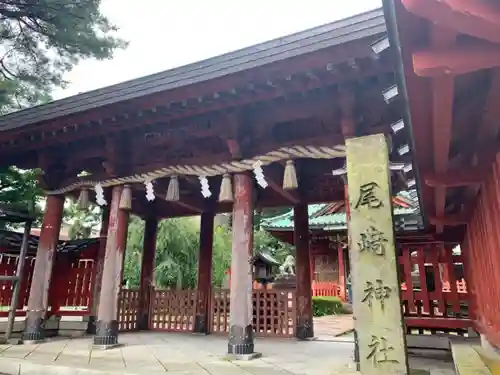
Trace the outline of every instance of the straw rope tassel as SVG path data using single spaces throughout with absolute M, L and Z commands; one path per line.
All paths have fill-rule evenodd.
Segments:
M 231 175 L 226 173 L 227 174 L 223 174 L 220 191 L 219 197 L 219 201 L 222 202 L 233 202 L 233 195 L 232 186 Z
M 85 210 L 89 208 L 89 190 L 86 188 L 82 188 L 78 199 L 78 208 L 82 210 Z
M 130 186 L 128 185 L 124 185 L 123 188 L 121 195 L 119 206 L 120 209 L 127 210 L 131 210 L 132 208 L 132 191 Z
M 179 201 L 180 197 L 179 188 L 179 184 L 178 177 L 174 175 L 170 177 L 170 179 L 167 191 L 166 198 L 167 201 Z
M 297 189 L 298 185 L 297 177 L 296 172 L 295 166 L 293 160 L 287 160 L 284 172 L 283 185 L 283 189 L 288 190 Z

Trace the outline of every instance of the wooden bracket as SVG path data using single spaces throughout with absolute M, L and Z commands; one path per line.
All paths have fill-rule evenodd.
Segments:
M 423 178 L 426 184 L 431 187 L 457 187 L 475 185 L 481 183 L 487 175 L 487 170 L 483 168 L 464 168 L 459 170 L 452 170 L 442 173 L 424 173 Z
M 438 48 L 419 51 L 413 54 L 413 65 L 415 73 L 419 76 L 424 77 L 437 77 L 445 75 L 459 75 L 483 69 L 486 69 L 500 66 L 500 48 L 481 45 L 470 45 L 466 46 L 456 46 L 448 48 Z
M 467 214 L 463 213 L 459 214 L 446 214 L 445 216 L 441 217 L 430 217 L 428 222 L 432 225 L 437 226 L 456 226 L 467 225 L 469 221 L 468 216 Z
M 500 9 L 495 2 L 479 0 L 401 0 L 402 3 L 408 11 L 433 23 L 441 26 L 461 33 L 466 34 L 495 43 L 500 43 L 500 35 L 499 31 L 500 23 Z

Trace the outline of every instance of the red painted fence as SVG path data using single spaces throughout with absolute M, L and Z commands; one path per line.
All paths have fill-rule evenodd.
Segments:
M 24 266 L 24 275 L 20 290 L 19 302 L 17 308 L 17 315 L 25 315 L 25 306 L 27 306 L 29 294 L 29 288 L 31 284 L 32 273 L 35 259 L 34 257 L 27 257 Z M 10 306 L 12 298 L 13 284 L 11 281 L 0 281 L 0 317 L 4 317 L 8 316 L 8 309 Z M 19 256 L 4 254 L 0 254 L 0 274 L 4 276 L 13 276 L 16 274 L 17 264 Z
M 58 257 L 53 274 L 53 278 L 49 292 L 49 314 L 68 315 L 89 315 L 92 304 L 92 288 L 94 277 L 94 261 L 91 259 L 76 259 L 72 260 Z M 16 315 L 21 316 L 25 315 L 27 307 L 35 257 L 28 257 L 25 262 L 25 266 Z M 0 281 L 0 317 L 4 317 L 8 316 L 8 309 L 11 303 L 13 283 L 9 281 Z M 0 254 L 0 275 L 15 275 L 19 256 L 4 254 Z
M 463 255 L 453 255 L 453 245 L 441 244 L 418 244 L 410 246 L 404 246 L 399 257 L 400 270 L 403 280 L 401 291 L 401 295 L 406 326 L 408 331 L 416 329 L 422 332 L 426 330 L 435 331 L 463 331 L 472 326 L 472 322 L 469 310 L 471 297 L 468 291 L 463 270 L 464 260 Z

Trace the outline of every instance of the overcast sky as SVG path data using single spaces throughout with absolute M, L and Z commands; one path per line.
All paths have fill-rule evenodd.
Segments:
M 61 98 L 173 68 L 299 31 L 344 18 L 382 6 L 380 0 L 235 0 L 102 0 L 102 11 L 120 28 L 119 35 L 130 42 L 127 49 L 116 53 L 114 59 L 106 61 L 95 61 L 89 60 L 81 62 L 66 78 L 71 84 L 66 90 L 56 90 L 55 99 Z

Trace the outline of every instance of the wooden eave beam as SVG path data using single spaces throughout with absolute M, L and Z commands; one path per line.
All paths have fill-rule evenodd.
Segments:
M 110 115 L 102 110 L 90 111 L 88 116 L 74 115 L 52 120 L 43 125 L 43 130 L 50 134 L 54 130 L 60 130 L 65 124 L 72 123 L 77 124 L 78 131 L 73 131 L 73 128 L 54 137 L 46 138 L 42 142 L 44 146 L 63 143 L 80 139 L 117 132 L 125 129 L 129 130 L 157 122 L 164 122 L 203 115 L 208 113 L 246 105 L 262 101 L 266 101 L 335 84 L 340 84 L 354 80 L 390 72 L 393 68 L 387 64 L 382 67 L 373 65 L 359 72 L 353 70 L 349 73 L 340 75 L 334 74 L 325 75 L 321 80 L 311 80 L 291 90 L 287 90 L 280 86 L 276 87 L 270 87 L 265 91 L 257 93 L 253 92 L 247 92 L 243 95 L 227 100 L 221 100 L 203 103 L 187 110 L 171 111 L 166 114 L 157 112 L 153 113 L 150 117 L 140 117 L 135 113 L 129 114 L 126 119 L 112 118 L 110 122 L 106 121 L 98 125 L 86 126 L 91 121 L 101 120 Z M 147 107 L 161 106 L 168 102 L 162 93 L 143 101 L 148 103 Z M 19 130 L 5 133 L 4 140 L 12 140 L 30 134 L 24 127 Z M 117 113 L 123 113 L 117 109 Z M 124 108 L 122 112 L 127 112 Z M 37 146 L 33 142 L 33 147 Z
M 195 214 L 199 214 L 205 211 L 205 206 L 204 202 L 200 199 L 190 199 L 188 200 L 181 196 L 179 201 L 167 201 L 165 198 L 165 193 L 167 189 L 160 184 L 155 187 L 155 193 L 156 199 L 159 199 L 170 205 L 179 207 L 183 209 L 189 210 Z M 146 187 L 142 184 L 138 184 L 133 186 L 139 191 L 144 192 Z M 161 191 L 163 193 L 158 193 Z
M 445 75 L 458 75 L 473 72 L 478 70 L 491 68 L 500 66 L 500 47 L 480 45 L 469 45 L 465 46 L 457 46 L 450 48 L 433 48 L 413 53 L 413 64 L 415 73 L 419 76 L 424 77 L 439 77 Z
M 448 167 L 448 161 L 451 144 L 451 134 L 453 117 L 454 83 L 454 76 L 449 75 L 434 78 L 431 83 L 432 91 L 432 128 L 433 140 L 434 170 L 438 173 L 442 173 L 446 171 Z M 455 34 L 438 27 L 434 27 L 432 31 L 431 38 L 433 46 L 438 48 L 455 45 Z M 444 215 L 446 200 L 446 187 L 440 186 L 435 188 L 434 193 L 435 212 L 436 216 L 440 217 Z M 443 232 L 443 225 L 437 225 L 436 228 L 437 233 Z
M 284 198 L 289 202 L 293 204 L 298 204 L 300 201 L 299 197 L 296 191 L 289 191 L 285 190 L 277 183 L 272 179 L 266 176 L 266 180 L 270 188 L 275 192 L 280 195 Z
M 467 225 L 469 221 L 468 219 L 468 215 L 464 214 L 465 213 L 461 213 L 459 214 L 446 214 L 445 216 L 441 217 L 430 217 L 429 220 L 430 224 L 436 226 L 458 226 Z
M 450 170 L 440 173 L 426 173 L 423 175 L 423 179 L 428 186 L 436 188 L 448 188 L 468 186 L 480 184 L 485 178 L 488 170 L 480 168 L 474 167 L 472 168 L 465 168 L 454 170 Z
M 192 212 L 200 214 L 205 211 L 204 206 L 205 205 L 198 200 L 194 203 L 190 201 L 181 200 L 181 199 L 178 201 L 168 201 L 166 202 L 173 204 L 171 205 L 176 205 L 185 209 L 192 211 Z
M 354 118 L 354 112 L 355 96 L 353 91 L 346 88 L 342 88 L 340 92 L 340 96 L 341 114 L 341 130 L 344 138 L 350 138 L 356 136 L 356 128 Z
M 408 11 L 431 22 L 432 23 L 451 30 L 496 43 L 500 43 L 500 7 L 493 5 L 493 2 L 489 2 L 482 0 L 400 0 Z
M 432 118 L 431 84 L 430 80 L 422 79 L 415 74 L 413 67 L 412 54 L 414 47 L 418 42 L 416 33 L 411 31 L 419 27 L 421 20 L 409 12 L 400 1 L 395 1 L 396 16 L 399 25 L 409 26 L 401 29 L 400 35 L 404 74 L 407 88 L 409 105 L 411 109 L 410 113 L 415 144 L 416 166 L 420 172 L 432 169 L 433 155 L 429 150 L 429 140 L 432 139 L 432 127 L 428 125 L 431 124 Z M 423 206 L 422 209 L 426 216 L 434 214 L 433 199 L 433 189 L 423 183 L 421 189 L 422 202 Z

